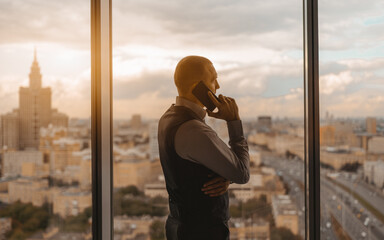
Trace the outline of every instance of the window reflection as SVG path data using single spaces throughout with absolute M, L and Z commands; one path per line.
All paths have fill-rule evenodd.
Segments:
M 214 1 L 180 2 L 164 1 L 160 3 L 153 1 L 115 1 L 113 5 L 113 17 L 114 107 L 114 209 L 115 239 L 136 238 L 164 239 L 165 220 L 168 213 L 168 196 L 158 155 L 157 140 L 157 124 L 161 115 L 175 100 L 177 92 L 173 82 L 173 75 L 177 62 L 183 57 L 189 55 L 202 55 L 212 60 L 218 73 L 219 93 L 234 97 L 238 103 L 245 133 L 250 147 L 252 169 L 250 182 L 244 185 L 231 184 L 229 190 L 231 219 L 230 223 L 231 239 L 304 239 L 304 128 L 302 55 L 302 6 L 300 1 L 279 1 L 272 4 L 261 1 L 231 2 Z M 206 121 L 218 134 L 224 142 L 228 142 L 228 132 L 225 122 L 206 117 Z
M 384 4 L 380 1 L 371 1 L 368 6 L 358 2 L 352 4 L 348 1 L 340 1 L 336 4 L 329 1 L 319 2 L 320 70 L 320 110 L 321 118 L 320 127 L 321 195 L 321 239 L 383 239 L 384 208 L 383 181 L 384 138 L 382 110 L 384 106 L 382 95 L 384 83 L 382 70 L 384 53 L 382 48 L 383 40 L 376 30 L 384 25 L 382 14 L 379 10 Z
M 0 164 L 0 239 L 91 239 L 91 211 L 92 203 L 91 180 L 90 119 L 90 76 L 89 72 L 90 46 L 89 2 L 69 1 L 63 5 L 59 2 L 48 4 L 42 1 L 27 2 L 23 1 L 0 2 L 0 13 L 4 18 L 0 27 L 2 38 L 0 42 Z M 73 36 L 75 32 L 79 32 L 75 39 Z

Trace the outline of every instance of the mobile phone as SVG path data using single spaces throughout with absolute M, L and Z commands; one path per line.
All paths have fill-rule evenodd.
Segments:
M 211 92 L 215 98 L 219 101 L 218 97 L 201 81 L 195 86 L 195 87 L 192 91 L 192 93 L 208 110 L 213 111 L 216 107 L 208 95 L 208 92 Z

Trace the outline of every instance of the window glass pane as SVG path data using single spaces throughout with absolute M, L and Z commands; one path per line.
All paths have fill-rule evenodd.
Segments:
M 384 197 L 383 193 L 384 183 L 384 87 L 384 36 L 382 30 L 384 26 L 383 1 L 375 0 L 365 2 L 359 1 L 326 1 L 319 1 L 320 75 L 320 140 L 321 150 L 320 154 L 321 168 L 321 229 L 322 239 L 384 239 Z
M 1 165 L 0 192 L 0 239 L 91 239 L 91 209 L 92 205 L 91 178 L 90 121 L 91 100 L 90 91 L 90 1 L 14 1 L 0 1 L 0 120 L 0 161 Z
M 131 1 L 115 0 L 113 6 L 113 61 L 114 141 L 114 227 L 115 239 L 141 238 L 164 239 L 164 226 L 168 213 L 168 195 L 159 156 L 157 137 L 159 118 L 176 101 L 177 91 L 173 80 L 176 64 L 184 57 L 190 55 L 201 55 L 211 60 L 218 74 L 219 88 L 216 93 L 235 98 L 239 108 L 245 137 L 248 141 L 251 162 L 250 181 L 246 184 L 231 184 L 229 188 L 229 210 L 231 217 L 229 224 L 231 239 L 304 239 L 304 135 L 302 1 L 192 1 Z M 230 139 L 225 121 L 206 116 L 205 121 L 214 130 L 226 145 Z

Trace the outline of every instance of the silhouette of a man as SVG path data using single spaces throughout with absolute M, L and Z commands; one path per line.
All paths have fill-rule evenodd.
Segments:
M 211 93 L 209 96 L 218 108 L 218 112 L 210 112 L 192 93 L 192 89 L 202 80 L 213 93 L 220 87 L 217 80 L 217 74 L 213 65 L 208 59 L 198 56 L 187 56 L 178 63 L 174 75 L 174 80 L 179 94 L 176 98 L 176 104 L 172 104 L 160 119 L 158 137 L 161 163 L 165 178 L 167 190 L 169 195 L 169 204 L 170 212 L 166 224 L 166 235 L 168 240 L 205 240 L 222 240 L 229 239 L 229 230 L 228 225 L 229 215 L 228 186 L 230 181 L 241 184 L 247 183 L 249 179 L 249 161 L 248 146 L 243 134 L 242 124 L 239 116 L 237 104 L 233 98 L 220 95 L 218 102 Z M 229 143 L 230 148 L 219 138 L 215 131 L 206 124 L 204 119 L 207 112 L 210 117 L 226 120 L 230 139 Z

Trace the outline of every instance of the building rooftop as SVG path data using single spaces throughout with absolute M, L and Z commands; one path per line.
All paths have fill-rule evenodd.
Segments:
M 116 145 L 114 145 L 114 147 L 113 151 L 117 153 L 122 156 L 129 156 L 133 157 L 146 158 L 147 156 L 147 152 L 142 150 L 138 148 L 123 149 Z
M 281 215 L 297 215 L 297 210 L 295 205 L 290 198 L 290 196 L 288 195 L 274 195 L 276 196 L 272 196 L 272 203 L 273 213 L 274 217 Z
M 77 144 L 81 144 L 81 141 L 75 139 L 64 137 L 65 138 L 61 138 L 57 140 L 55 140 L 54 139 L 53 144 L 59 144 L 57 145 L 65 144 L 70 145 Z
M 242 227 L 255 226 L 268 226 L 269 224 L 268 222 L 264 220 L 259 218 L 255 219 L 250 218 L 246 219 L 240 218 L 231 218 L 229 221 L 230 228 L 231 227 L 238 228 Z
M 155 182 L 157 183 L 153 183 L 145 184 L 145 188 L 148 189 L 166 189 L 166 187 L 165 182 Z

